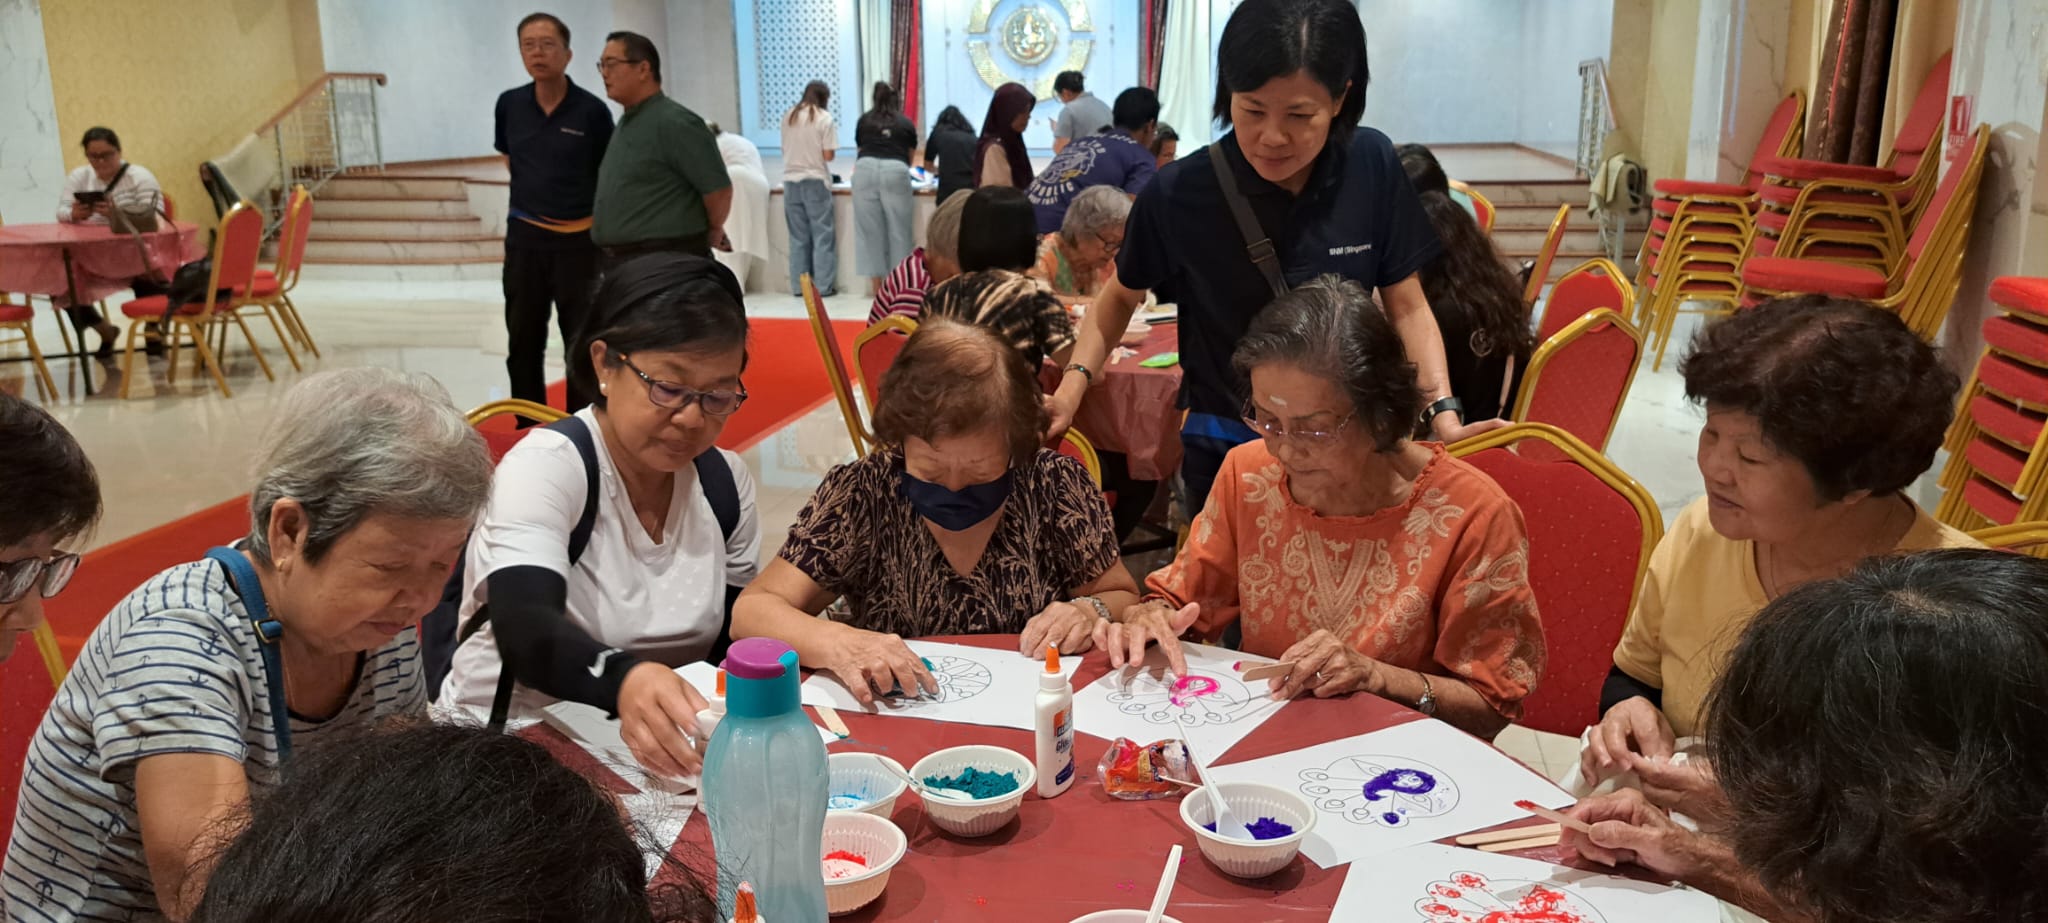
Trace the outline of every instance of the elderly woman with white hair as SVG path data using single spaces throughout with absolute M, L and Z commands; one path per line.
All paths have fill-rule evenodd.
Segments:
M 347 734 L 390 716 L 423 715 L 426 702 L 414 625 L 438 601 L 490 490 L 492 468 L 484 445 L 440 386 L 423 376 L 378 369 L 354 369 L 311 375 L 287 394 L 260 448 L 247 538 L 152 577 L 120 603 L 92 632 L 32 741 L 0 888 L 11 919 L 185 919 L 203 892 L 208 838 L 229 835 L 251 792 L 276 785 L 295 743 Z
M 1099 290 L 1121 247 L 1131 206 L 1131 197 L 1115 186 L 1093 186 L 1076 195 L 1068 207 L 1057 232 L 1045 235 L 1041 241 L 1038 260 L 1028 273 L 1044 281 L 1070 303 L 1088 303 Z

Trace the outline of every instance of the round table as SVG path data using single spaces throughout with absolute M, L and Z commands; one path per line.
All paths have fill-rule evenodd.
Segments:
M 194 223 L 172 221 L 167 226 L 143 235 L 148 253 L 147 265 L 131 234 L 117 233 L 104 224 L 66 223 L 0 225 L 0 292 L 70 297 L 73 303 L 94 302 L 129 287 L 129 281 L 154 269 L 157 276 L 168 279 L 180 265 L 205 255 Z
M 1184 857 L 1169 913 L 1187 923 L 1203 921 L 1327 921 L 1349 866 L 1325 870 L 1301 856 L 1275 876 L 1248 882 L 1225 876 L 1208 863 L 1178 816 L 1179 798 L 1133 803 L 1111 799 L 1100 786 L 1097 765 L 1110 741 L 1079 733 L 1076 743 L 1077 777 L 1072 789 L 1049 801 L 1027 792 L 1018 819 L 994 835 L 976 839 L 956 839 L 930 825 L 914 792 L 900 798 L 892 819 L 908 836 L 909 848 L 879 900 L 842 921 L 1068 921 L 1099 909 L 1147 907 L 1170 846 L 1183 844 Z M 1223 763 L 1253 759 L 1428 718 L 1372 694 L 1333 699 L 1301 699 L 1286 704 L 1216 762 Z M 853 736 L 829 746 L 831 752 L 881 752 L 908 766 L 935 750 L 969 743 L 1002 746 L 1030 756 L 1034 741 L 1027 730 L 840 712 Z M 559 732 L 543 723 L 523 732 L 610 791 L 631 794 L 633 788 Z M 676 844 L 675 857 L 704 874 L 711 850 L 708 822 L 694 811 Z M 1077 690 L 1109 672 L 1105 654 L 1090 652 L 1072 678 Z M 999 650 L 1017 650 L 1015 634 L 930 639 Z M 1519 853 L 1549 860 L 1545 851 Z
M 1158 354 L 1178 350 L 1178 323 L 1155 324 L 1134 355 L 1108 363 L 1097 386 L 1092 387 L 1077 413 L 1074 427 L 1088 437 L 1099 450 L 1125 453 L 1130 477 L 1141 481 L 1166 481 L 1177 472 L 1182 451 L 1179 433 L 1182 415 L 1177 405 L 1183 371 L 1178 364 L 1163 368 L 1145 368 L 1141 362 Z

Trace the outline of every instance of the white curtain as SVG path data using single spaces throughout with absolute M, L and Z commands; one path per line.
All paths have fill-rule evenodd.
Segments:
M 1161 104 L 1160 120 L 1172 126 L 1181 138 L 1176 149 L 1183 155 L 1209 142 L 1212 136 L 1210 111 L 1214 92 L 1214 80 L 1212 68 L 1209 0 L 1171 0 L 1168 4 L 1159 89 Z
M 848 124 L 870 107 L 870 92 L 875 82 L 889 82 L 891 74 L 891 28 L 892 0 L 857 0 L 857 16 L 859 25 L 861 82 L 860 87 L 843 90 L 847 103 L 838 110 L 850 116 L 840 120 Z

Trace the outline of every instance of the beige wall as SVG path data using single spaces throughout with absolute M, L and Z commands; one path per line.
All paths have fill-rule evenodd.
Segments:
M 1644 44 L 1649 65 L 1642 79 L 1643 95 L 1641 110 L 1632 135 L 1636 139 L 1641 161 L 1652 178 L 1683 177 L 1686 171 L 1687 143 L 1691 125 L 1696 48 L 1699 42 L 1700 0 L 1651 0 L 1647 41 L 1635 39 Z M 1616 44 L 1623 40 L 1617 27 Z
M 290 101 L 319 66 L 316 0 L 124 0 L 114 12 L 104 5 L 79 2 L 44 3 L 43 22 L 59 131 L 68 170 L 86 162 L 76 140 L 90 127 L 104 124 L 122 137 L 126 158 L 153 171 L 176 204 L 180 218 L 211 226 L 215 219 L 197 175 L 198 164 L 222 153 Z M 314 50 L 314 61 L 301 60 L 306 46 Z

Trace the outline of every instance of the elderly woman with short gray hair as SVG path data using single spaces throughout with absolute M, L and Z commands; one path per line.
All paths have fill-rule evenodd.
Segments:
M 1041 238 L 1038 260 L 1028 273 L 1047 282 L 1055 292 L 1074 303 L 1085 303 L 1091 300 L 1107 277 L 1105 271 L 1113 271 L 1114 261 L 1123 241 L 1125 225 L 1131 206 L 1131 197 L 1118 187 L 1103 185 L 1088 188 L 1076 195 L 1068 206 L 1059 230 Z
M 389 716 L 422 715 L 426 702 L 414 625 L 440 598 L 474 520 L 488 499 L 492 472 L 485 446 L 440 386 L 424 376 L 377 369 L 352 369 L 309 376 L 286 395 L 260 448 L 247 538 L 151 578 L 122 601 L 92 632 L 32 741 L 0 890 L 11 914 L 40 919 L 185 918 L 204 888 L 205 838 L 228 833 L 251 791 L 274 785 L 294 743 L 347 733 Z

